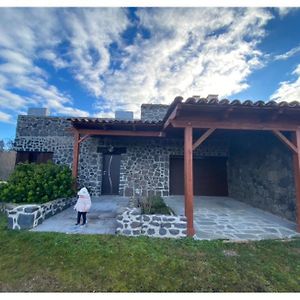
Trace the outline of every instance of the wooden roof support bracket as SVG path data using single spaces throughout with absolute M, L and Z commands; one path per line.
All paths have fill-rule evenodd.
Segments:
M 278 130 L 272 130 L 273 133 L 284 143 L 296 154 L 298 154 L 299 151 L 297 146 L 287 138 Z
M 207 130 L 193 145 L 193 151 L 208 138 L 216 129 L 217 128 L 211 128 Z
M 168 118 L 165 122 L 163 127 L 164 131 L 171 123 L 171 121 L 175 119 L 175 117 L 179 115 L 180 107 L 181 109 L 181 105 L 182 104 L 178 103 Z
M 86 134 L 86 135 L 79 139 L 78 143 L 80 144 L 82 142 L 90 136 L 90 134 Z

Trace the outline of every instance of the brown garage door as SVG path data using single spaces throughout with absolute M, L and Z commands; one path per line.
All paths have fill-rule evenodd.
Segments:
M 227 158 L 223 157 L 208 157 L 204 158 L 195 158 L 193 161 L 194 187 L 194 195 L 215 196 L 228 196 L 227 176 L 227 172 L 226 163 Z M 170 195 L 184 195 L 184 164 L 183 157 L 170 157 Z

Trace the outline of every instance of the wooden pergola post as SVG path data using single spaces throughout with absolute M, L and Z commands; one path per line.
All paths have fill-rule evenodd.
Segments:
M 73 160 L 72 171 L 72 175 L 75 180 L 75 189 L 77 185 L 78 168 L 79 152 L 79 141 L 80 135 L 78 131 L 77 130 L 74 132 L 74 136 L 73 153 Z
M 185 201 L 185 215 L 187 218 L 187 236 L 192 237 L 195 233 L 193 221 L 193 130 L 192 126 L 186 126 L 184 132 L 184 179 Z
M 300 150 L 299 152 L 300 146 L 300 127 L 298 127 L 296 131 L 293 134 L 293 141 L 298 150 L 297 153 L 293 153 L 294 173 L 295 182 L 296 198 L 296 217 L 297 227 L 297 231 L 300 232 Z

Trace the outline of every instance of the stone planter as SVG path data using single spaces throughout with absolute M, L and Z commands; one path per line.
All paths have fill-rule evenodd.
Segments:
M 141 236 L 139 235 L 147 236 L 165 238 L 177 238 L 186 237 L 186 233 L 187 223 L 185 216 L 156 215 L 141 215 L 140 209 L 134 208 L 127 208 L 124 212 L 117 217 L 117 228 L 116 233 L 121 235 L 132 236 Z
M 22 205 L 9 203 L 5 204 L 5 211 L 7 215 L 8 219 L 8 228 L 16 230 L 25 229 L 30 229 L 42 223 L 46 219 L 50 217 L 75 204 L 77 199 L 75 198 L 62 198 L 45 203 L 41 204 L 28 204 Z

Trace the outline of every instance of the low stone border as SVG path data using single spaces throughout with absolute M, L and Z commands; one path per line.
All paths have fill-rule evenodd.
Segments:
M 42 204 L 26 204 L 28 205 L 10 204 L 12 203 L 5 204 L 5 209 L 8 219 L 8 228 L 16 230 L 25 229 L 30 229 L 42 223 L 46 219 L 58 213 L 76 203 L 76 198 L 61 198 Z
M 177 238 L 186 237 L 186 232 L 187 222 L 185 216 L 156 215 L 142 215 L 140 209 L 136 208 L 126 208 L 126 210 L 121 214 L 117 216 L 117 226 L 116 233 L 121 235 L 132 236 L 139 236 L 141 235 L 146 236 L 166 238 Z

